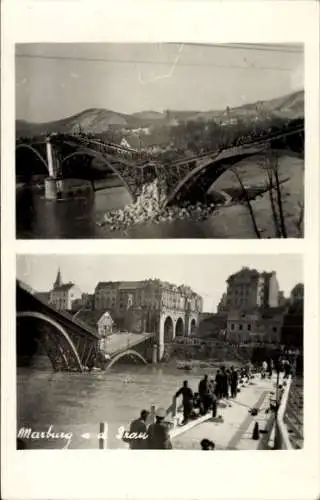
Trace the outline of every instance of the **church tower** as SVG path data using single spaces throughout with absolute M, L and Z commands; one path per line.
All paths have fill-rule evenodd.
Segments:
M 56 279 L 53 285 L 53 287 L 54 289 L 62 285 L 62 281 L 60 267 L 58 270 Z

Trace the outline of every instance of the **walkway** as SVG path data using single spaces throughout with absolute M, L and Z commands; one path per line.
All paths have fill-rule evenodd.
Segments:
M 176 449 L 200 449 L 200 443 L 203 438 L 211 439 L 216 444 L 216 450 L 253 450 L 261 448 L 267 449 L 266 437 L 261 432 L 259 440 L 252 440 L 252 433 L 256 421 L 260 430 L 270 426 L 274 414 L 265 412 L 269 406 L 270 397 L 275 398 L 276 378 L 275 374 L 271 380 L 267 379 L 261 380 L 258 374 L 246 387 L 242 387 L 235 401 L 231 399 L 230 406 L 218 408 L 217 416 L 222 415 L 224 422 L 213 421 L 210 417 L 204 422 L 196 426 L 192 421 L 186 426 L 191 428 L 185 432 L 173 438 L 173 447 Z M 257 416 L 251 416 L 248 410 L 254 407 L 261 408 Z M 272 396 L 270 392 L 274 393 Z
M 142 334 L 126 332 L 128 333 L 115 333 L 107 337 L 106 347 L 105 348 L 105 352 L 110 355 L 113 355 L 125 350 L 131 348 L 136 345 L 153 336 L 153 333 L 140 333 Z

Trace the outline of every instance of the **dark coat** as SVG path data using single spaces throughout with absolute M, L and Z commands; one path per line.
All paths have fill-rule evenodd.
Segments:
M 172 445 L 169 433 L 169 425 L 165 422 L 157 422 L 150 425 L 148 431 L 148 449 L 172 449 Z
M 133 421 L 132 422 L 130 426 L 129 433 L 129 434 L 136 433 L 137 435 L 142 434 L 142 433 L 147 434 L 147 427 L 144 421 L 139 418 Z M 131 449 L 147 449 L 148 447 L 148 439 L 137 438 L 133 439 L 129 439 L 125 441 L 128 442 Z

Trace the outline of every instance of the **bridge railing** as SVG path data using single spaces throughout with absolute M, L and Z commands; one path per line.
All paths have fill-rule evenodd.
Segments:
M 279 405 L 275 422 L 275 437 L 274 448 L 280 450 L 292 450 L 293 448 L 290 441 L 287 425 L 285 423 L 284 419 L 287 407 L 290 390 L 292 382 L 292 377 L 290 376 L 286 381 L 286 385 L 282 393 Z
M 107 353 L 111 355 L 118 353 L 131 348 L 140 343 L 154 336 L 154 333 L 146 333 L 143 338 L 133 338 L 129 339 L 119 347 L 114 347 L 114 349 L 108 349 L 108 337 L 106 337 L 106 345 L 105 343 Z M 121 335 L 121 333 L 118 334 Z

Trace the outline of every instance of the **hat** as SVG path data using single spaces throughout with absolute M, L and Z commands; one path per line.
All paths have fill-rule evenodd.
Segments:
M 163 418 L 165 417 L 166 413 L 165 409 L 161 407 L 159 407 L 156 412 L 156 417 Z

